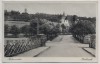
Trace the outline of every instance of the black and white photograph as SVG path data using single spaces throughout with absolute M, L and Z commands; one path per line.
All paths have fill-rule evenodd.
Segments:
M 20 1 L 22 2 L 16 1 L 5 1 L 4 3 L 3 1 L 4 9 L 3 7 L 4 17 L 4 54 L 4 58 L 22 58 L 20 57 L 26 58 L 30 58 L 28 57 L 35 58 L 45 58 L 45 59 L 49 57 L 52 58 L 61 58 L 59 57 L 69 58 L 73 57 L 76 58 L 80 58 L 81 56 L 81 60 L 91 60 L 91 61 L 95 58 L 97 58 L 97 46 L 98 42 L 96 41 L 97 39 L 96 25 L 97 21 L 97 3 L 96 1 L 92 1 L 88 2 L 82 1 L 74 2 L 68 1 L 36 1 L 28 2 Z

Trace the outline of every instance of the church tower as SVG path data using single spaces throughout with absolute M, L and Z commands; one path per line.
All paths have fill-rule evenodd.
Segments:
M 64 26 L 69 26 L 69 22 L 66 18 L 65 13 L 64 11 L 62 17 L 60 21 L 62 22 L 60 23 L 66 25 Z
M 64 11 L 61 19 L 61 23 L 64 23 L 65 21 L 66 15 L 65 17 L 65 13 Z
M 63 12 L 63 16 L 65 16 L 65 12 Z
M 27 10 L 26 7 L 24 12 L 27 13 Z
M 69 28 L 69 22 L 66 18 L 65 13 L 64 11 L 62 17 L 60 21 L 61 21 L 60 25 L 61 25 L 61 32 L 66 32 L 64 33 L 68 32 Z M 63 25 L 67 28 L 65 29 L 66 28 L 62 28 L 62 24 Z

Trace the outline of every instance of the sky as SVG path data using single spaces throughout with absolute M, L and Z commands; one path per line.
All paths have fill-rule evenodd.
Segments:
M 25 8 L 26 8 L 28 13 L 33 14 L 38 13 L 36 12 L 40 13 L 55 14 L 63 14 L 64 11 L 65 13 L 65 15 L 76 15 L 81 16 L 92 17 L 96 17 L 96 10 L 97 6 L 96 3 L 92 2 L 5 2 L 4 5 L 4 10 L 8 10 L 9 11 L 13 10 L 21 12 L 21 13 L 24 12 Z

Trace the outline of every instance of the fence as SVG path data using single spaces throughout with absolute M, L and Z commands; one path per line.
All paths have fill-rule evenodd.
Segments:
M 73 35 L 77 40 L 83 43 L 88 44 L 89 44 L 90 49 L 91 48 L 95 48 L 96 46 L 96 35 L 95 34 L 91 34 L 89 35 L 84 35 L 86 36 L 80 35 Z
M 94 33 L 92 36 L 91 34 L 89 46 L 90 48 L 94 48 L 95 50 L 96 46 L 96 35 Z
M 46 38 L 42 39 L 43 37 L 40 37 L 40 36 L 31 37 L 31 38 L 5 38 L 5 43 L 4 43 L 4 52 L 6 57 L 11 57 L 19 54 L 28 51 L 37 47 L 39 47 L 44 45 L 46 41 Z M 45 36 L 44 37 L 45 37 Z
M 78 35 L 74 34 L 73 37 L 77 40 L 83 43 L 84 43 L 84 36 L 82 35 Z

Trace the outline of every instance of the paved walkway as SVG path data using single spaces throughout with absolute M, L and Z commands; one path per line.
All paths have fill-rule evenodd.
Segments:
M 13 57 L 35 57 L 39 54 L 43 52 L 50 47 L 39 47 L 28 51 L 21 54 L 19 54 L 16 56 Z
M 96 50 L 92 48 L 88 47 L 84 48 L 83 49 L 87 52 L 91 54 L 91 55 L 95 57 L 96 53 Z
M 89 45 L 87 44 L 83 44 L 75 40 L 72 36 L 73 35 L 60 35 L 52 41 L 48 41 L 46 44 L 46 46 L 49 46 L 50 48 L 37 56 L 40 57 L 92 57 L 92 55 L 91 55 L 82 49 L 84 47 L 89 47 Z

